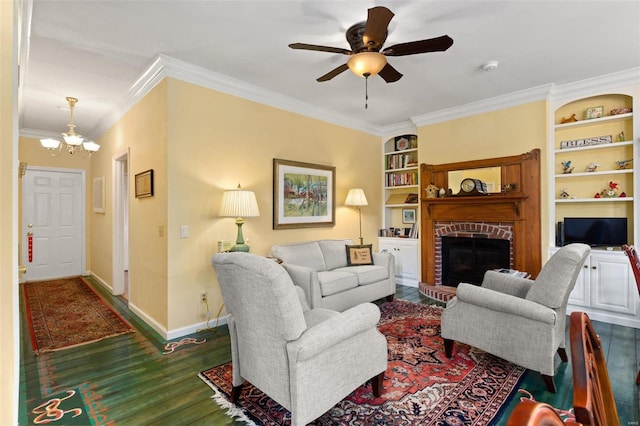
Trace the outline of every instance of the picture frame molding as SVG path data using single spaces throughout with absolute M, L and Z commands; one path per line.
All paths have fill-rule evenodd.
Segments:
M 154 194 L 154 169 L 150 169 L 143 172 L 139 173 L 135 175 L 135 180 L 134 184 L 135 188 L 135 198 L 139 198 L 152 197 Z
M 93 212 L 105 214 L 105 176 L 93 177 L 92 197 L 93 203 Z
M 310 163 L 273 158 L 273 230 L 319 227 L 330 227 L 335 226 L 335 171 L 335 167 Z M 290 174 L 303 175 L 306 173 L 312 176 L 327 177 L 326 194 L 326 214 L 319 216 L 310 216 L 306 215 L 294 216 L 285 215 L 285 175 Z

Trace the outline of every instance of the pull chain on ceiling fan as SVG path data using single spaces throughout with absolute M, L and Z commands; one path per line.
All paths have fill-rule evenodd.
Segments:
M 342 54 L 350 56 L 346 63 L 341 65 L 318 78 L 318 82 L 328 81 L 350 68 L 354 74 L 365 78 L 365 108 L 367 108 L 368 92 L 367 80 L 370 76 L 378 75 L 388 83 L 398 81 L 403 75 L 387 62 L 387 56 L 404 56 L 432 52 L 445 51 L 453 45 L 453 40 L 447 35 L 429 39 L 396 44 L 381 50 L 388 34 L 388 25 L 395 14 L 385 7 L 379 6 L 368 9 L 368 17 L 366 22 L 362 22 L 352 25 L 345 34 L 351 50 L 334 47 L 301 43 L 293 43 L 288 46 L 293 49 L 308 50 Z

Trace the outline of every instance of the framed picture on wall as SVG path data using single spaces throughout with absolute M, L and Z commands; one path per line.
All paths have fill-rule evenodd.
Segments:
M 416 221 L 416 209 L 402 209 L 402 222 L 405 223 L 415 223 Z
M 153 168 L 135 175 L 135 197 L 137 198 L 150 197 L 154 195 Z
M 278 159 L 273 159 L 273 229 L 284 229 L 310 227 L 335 226 L 335 167 Z

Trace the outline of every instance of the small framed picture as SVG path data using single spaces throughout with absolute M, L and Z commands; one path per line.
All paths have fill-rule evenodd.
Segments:
M 586 113 L 586 117 L 585 117 L 587 120 L 592 119 L 599 118 L 603 117 L 604 110 L 604 106 L 599 106 L 595 107 L 587 108 Z
M 135 175 L 135 198 L 152 197 L 154 194 L 153 169 L 151 169 Z
M 397 137 L 395 143 L 395 150 L 398 151 L 409 149 L 410 145 L 409 140 L 405 137 Z
M 416 209 L 402 209 L 402 222 L 405 223 L 415 223 L 416 221 Z

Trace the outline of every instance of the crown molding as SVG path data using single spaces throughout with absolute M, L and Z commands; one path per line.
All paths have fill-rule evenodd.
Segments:
M 554 85 L 551 89 L 549 96 L 549 101 L 565 100 L 563 99 L 590 97 L 597 93 L 605 93 L 626 86 L 640 84 L 640 67 L 638 67 L 591 78 L 582 80 L 561 85 Z
M 263 88 L 177 59 L 160 53 L 137 79 L 117 106 L 107 113 L 100 121 L 87 135 L 95 139 L 111 127 L 132 107 L 153 89 L 164 77 L 169 77 L 266 105 L 356 130 L 371 134 L 379 135 L 383 133 L 383 128 L 360 121 L 347 119 L 329 110 L 311 105 Z
M 502 109 L 535 101 L 544 100 L 548 97 L 549 91 L 552 85 L 548 84 L 515 92 L 508 94 L 483 100 L 456 107 L 430 113 L 423 115 L 410 117 L 418 128 L 419 127 L 460 118 Z
M 107 113 L 87 135 L 88 139 L 96 139 L 121 119 L 124 114 L 145 96 L 166 77 L 169 77 L 266 105 L 340 126 L 379 136 L 384 140 L 399 134 L 415 133 L 419 127 L 497 110 L 540 100 L 554 100 L 573 96 L 580 97 L 622 86 L 640 83 L 640 68 L 635 68 L 602 76 L 561 85 L 548 84 L 431 113 L 410 117 L 407 121 L 385 126 L 372 125 L 358 120 L 350 120 L 329 110 L 312 105 L 275 92 L 177 59 L 160 53 L 139 76 L 116 106 Z M 31 135 L 41 135 L 45 133 L 29 129 L 20 129 L 20 135 L 27 137 Z M 50 132 L 46 135 L 37 137 L 51 137 Z
M 20 137 L 38 139 L 38 140 L 43 139 L 49 138 L 56 139 L 61 139 L 61 133 L 39 130 L 37 129 L 21 128 L 19 132 Z
M 124 115 L 128 111 L 139 102 L 155 87 L 166 77 L 166 72 L 161 55 L 158 55 L 151 63 L 139 76 L 115 107 L 105 114 L 96 126 L 86 134 L 89 139 L 95 140 L 120 120 Z
M 382 131 L 379 135 L 384 143 L 385 142 L 392 137 L 405 134 L 417 134 L 417 128 L 415 124 L 411 120 L 407 120 L 402 122 L 382 127 Z

